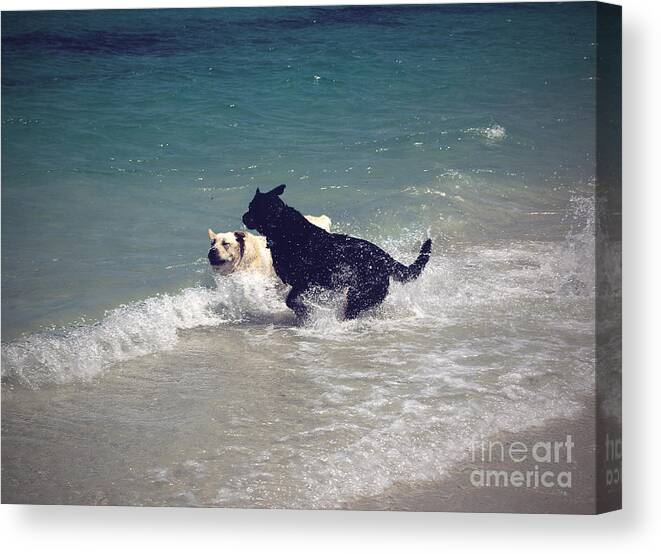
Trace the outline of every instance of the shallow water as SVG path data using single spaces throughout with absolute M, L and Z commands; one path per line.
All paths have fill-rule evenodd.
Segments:
M 3 14 L 2 317 L 3 501 L 172 505 L 339 507 L 357 497 L 378 494 L 395 483 L 441 478 L 474 439 L 500 431 L 514 431 L 579 411 L 594 382 L 594 161 L 593 10 L 581 5 L 78 12 Z M 434 239 L 434 254 L 420 279 L 405 285 L 394 284 L 384 305 L 356 322 L 337 321 L 338 302 L 319 302 L 309 326 L 298 327 L 283 302 L 285 288 L 258 276 L 215 277 L 206 266 L 206 229 L 235 230 L 256 186 L 267 187 L 286 181 L 285 201 L 306 213 L 330 215 L 334 229 L 370 239 L 409 264 L 426 235 Z
M 526 241 L 518 244 L 469 246 L 436 258 L 416 283 L 395 286 L 380 311 L 355 322 L 338 322 L 330 308 L 319 308 L 310 326 L 298 328 L 282 303 L 280 292 L 256 277 L 220 279 L 216 288 L 192 288 L 179 295 L 179 305 L 173 306 L 171 297 L 154 300 L 153 312 L 134 305 L 131 317 L 124 313 L 122 336 L 114 332 L 114 317 L 70 335 L 5 348 L 5 364 L 24 369 L 15 378 L 27 383 L 45 379 L 44 367 L 67 368 L 56 379 L 64 384 L 32 390 L 4 385 L 4 441 L 9 476 L 35 470 L 45 463 L 44 482 L 33 480 L 26 488 L 39 497 L 46 488 L 72 483 L 54 497 L 66 502 L 259 506 L 337 507 L 357 496 L 378 493 L 394 483 L 438 478 L 461 457 L 470 441 L 498 430 L 516 431 L 549 418 L 576 414 L 593 386 L 593 300 L 585 288 L 589 276 L 573 273 L 570 279 L 560 266 L 568 260 L 563 246 Z M 36 444 L 47 444 L 48 460 L 27 457 L 15 468 L 17 452 L 32 453 Z M 88 384 L 69 381 L 103 366 L 106 373 Z

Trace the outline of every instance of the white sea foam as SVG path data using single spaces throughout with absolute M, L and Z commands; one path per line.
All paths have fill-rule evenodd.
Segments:
M 577 226 L 565 243 L 509 243 L 472 246 L 451 254 L 433 257 L 418 281 L 394 285 L 381 308 L 356 321 L 338 321 L 333 308 L 317 306 L 308 326 L 291 329 L 287 344 L 292 371 L 306 382 L 309 396 L 304 412 L 277 413 L 283 427 L 269 427 L 273 455 L 288 460 L 277 478 L 256 472 L 235 477 L 232 491 L 222 490 L 213 502 L 220 505 L 337 508 L 357 497 L 377 495 L 399 482 L 439 479 L 467 454 L 467 444 L 500 431 L 516 432 L 555 417 L 570 417 L 582 408 L 585 396 L 594 394 L 593 288 L 574 285 L 590 277 L 590 270 L 583 272 L 578 261 L 590 255 L 589 249 L 582 253 L 590 224 Z M 260 465 L 246 453 L 246 468 Z
M 490 141 L 501 141 L 507 137 L 507 133 L 505 127 L 495 123 L 486 127 L 475 127 L 469 128 L 465 130 L 466 134 L 474 135 L 481 137 Z
M 129 304 L 110 311 L 97 323 L 74 326 L 60 330 L 36 333 L 4 345 L 2 349 L 2 380 L 37 388 L 49 384 L 88 379 L 95 376 L 111 365 L 147 354 L 174 348 L 180 331 L 206 326 L 216 326 L 266 314 L 272 314 L 283 309 L 274 281 L 257 275 L 243 274 L 217 280 L 217 288 L 196 287 L 187 289 L 173 295 L 165 294 Z
M 274 489 L 273 479 L 254 476 L 241 480 L 232 495 L 219 494 L 215 502 L 221 505 L 250 505 L 258 497 L 265 506 L 336 508 L 356 497 L 378 495 L 399 482 L 439 479 L 467 454 L 467 445 L 500 431 L 517 432 L 555 417 L 571 417 L 582 409 L 585 397 L 594 395 L 594 281 L 593 254 L 594 207 L 591 197 L 577 198 L 570 213 L 571 230 L 564 242 L 507 242 L 475 245 L 434 257 L 418 280 L 404 285 L 394 284 L 386 301 L 377 311 L 356 321 L 338 321 L 332 309 L 316 308 L 310 325 L 295 329 L 291 356 L 319 392 L 312 403 L 316 441 L 311 441 L 308 427 L 297 436 L 280 437 L 277 444 L 291 455 L 286 487 Z M 387 247 L 404 258 L 400 241 L 392 241 Z M 248 496 L 240 490 L 249 486 L 252 492 Z
M 594 288 L 593 249 L 594 209 L 591 199 L 577 198 L 566 220 L 571 230 L 565 241 L 494 241 L 442 248 L 440 242 L 420 278 L 407 284 L 394 283 L 384 305 L 353 322 L 338 319 L 343 295 L 312 296 L 313 314 L 309 324 L 298 328 L 283 301 L 285 289 L 262 277 L 247 274 L 218 278 L 213 287 L 194 287 L 173 295 L 162 295 L 113 310 L 97 324 L 32 335 L 3 347 L 3 381 L 35 387 L 85 379 L 126 367 L 129 396 L 136 372 L 161 371 L 178 375 L 174 390 L 157 380 L 149 394 L 165 399 L 184 386 L 199 398 L 199 407 L 186 406 L 173 417 L 193 417 L 211 443 L 220 445 L 210 452 L 178 445 L 183 455 L 149 466 L 140 485 L 148 496 L 167 490 L 158 503 L 236 506 L 339 507 L 359 496 L 378 495 L 399 482 L 439 479 L 466 454 L 467 444 L 500 431 L 514 432 L 554 417 L 568 417 L 580 410 L 585 396 L 594 395 Z M 413 260 L 421 232 L 412 230 L 395 239 L 378 242 L 404 263 Z M 223 329 L 232 330 L 230 343 L 237 354 L 229 369 L 220 362 L 226 346 L 217 346 L 216 335 L 223 336 Z M 139 356 L 169 350 L 154 364 L 116 364 Z M 102 380 L 94 390 L 100 392 L 114 384 Z M 189 331 L 210 326 L 213 333 Z
M 393 283 L 389 297 L 381 307 L 356 322 L 341 322 L 338 317 L 342 306 L 341 294 L 330 306 L 312 299 L 315 307 L 310 325 L 292 330 L 302 336 L 315 336 L 330 340 L 349 341 L 362 338 L 375 330 L 398 329 L 410 322 L 414 326 L 430 318 L 437 324 L 441 322 L 451 323 L 465 316 L 465 312 L 505 301 L 520 302 L 524 299 L 594 294 L 594 264 L 588 263 L 593 253 L 594 209 L 589 200 L 577 200 L 574 204 L 572 230 L 565 243 L 512 243 L 504 245 L 475 245 L 454 253 L 437 253 L 419 279 L 405 285 Z M 242 321 L 293 323 L 293 318 L 283 302 L 285 289 L 271 280 L 257 275 L 244 274 L 218 278 L 214 287 L 193 287 L 172 295 L 164 294 L 114 309 L 98 322 L 32 334 L 2 346 L 2 381 L 34 387 L 92 378 L 118 362 L 173 348 L 177 344 L 181 331 L 199 327 L 229 325 Z M 399 259 L 411 260 L 414 255 L 411 250 L 412 237 L 401 237 L 383 245 Z

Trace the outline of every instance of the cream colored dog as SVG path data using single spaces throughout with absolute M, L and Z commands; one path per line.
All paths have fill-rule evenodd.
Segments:
M 208 259 L 213 269 L 220 274 L 226 274 L 245 270 L 256 271 L 268 276 L 275 276 L 270 250 L 266 247 L 266 237 L 254 235 L 246 231 L 216 233 L 209 228 L 208 235 L 211 242 L 211 247 L 208 254 Z M 331 221 L 327 215 L 315 216 L 305 215 L 305 219 L 330 233 Z

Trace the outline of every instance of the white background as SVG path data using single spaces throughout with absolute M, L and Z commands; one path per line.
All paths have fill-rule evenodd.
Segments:
M 661 99 L 660 74 L 661 3 L 656 0 L 622 0 L 624 51 L 624 365 L 624 511 L 598 516 L 576 516 L 416 513 L 338 512 L 148 508 L 0 506 L 0 540 L 5 552 L 41 551 L 50 553 L 92 550 L 104 553 L 139 550 L 170 552 L 217 551 L 227 549 L 242 552 L 278 549 L 341 553 L 346 550 L 394 552 L 433 548 L 454 554 L 477 551 L 515 553 L 523 549 L 533 553 L 612 552 L 625 548 L 644 552 L 661 551 L 661 501 L 660 408 L 661 404 L 659 302 L 659 230 L 661 219 L 661 122 L 659 116 Z M 1 10 L 248 5 L 334 3 L 305 0 L 234 2 L 226 0 L 91 0 L 0 0 Z M 357 1 L 343 3 L 389 3 Z

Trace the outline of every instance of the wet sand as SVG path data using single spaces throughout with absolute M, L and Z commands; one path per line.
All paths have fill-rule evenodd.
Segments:
M 346 506 L 347 509 L 362 510 L 475 512 L 530 513 L 594 514 L 596 510 L 595 489 L 595 433 L 594 410 L 586 407 L 578 417 L 567 419 L 553 419 L 543 426 L 531 428 L 516 434 L 508 433 L 486 438 L 491 444 L 502 443 L 506 454 L 503 461 L 500 456 L 500 447 L 494 448 L 496 461 L 482 463 L 479 448 L 474 463 L 472 452 L 468 451 L 466 459 L 450 471 L 446 478 L 441 480 L 408 484 L 400 483 L 393 486 L 381 495 L 357 499 Z M 539 466 L 539 473 L 549 470 L 555 472 L 571 472 L 571 488 L 562 488 L 556 485 L 552 487 L 502 486 L 474 486 L 471 482 L 471 476 L 476 469 L 504 471 L 534 471 L 535 465 Z M 537 464 L 531 459 L 517 463 L 508 457 L 507 453 L 511 443 L 520 442 L 530 447 L 539 442 L 565 441 L 567 435 L 571 435 L 574 444 L 571 463 L 566 463 L 566 455 L 560 463 Z

